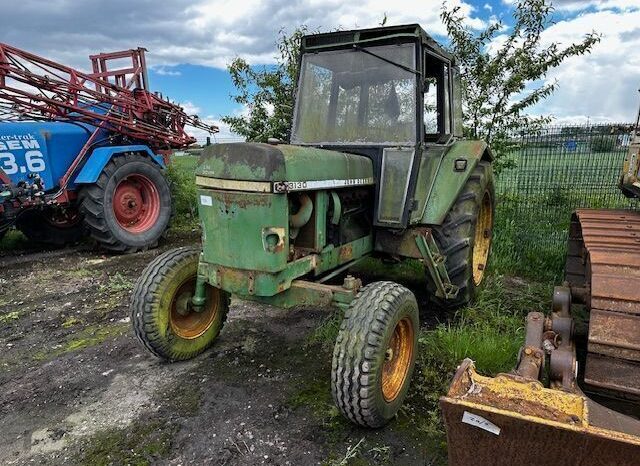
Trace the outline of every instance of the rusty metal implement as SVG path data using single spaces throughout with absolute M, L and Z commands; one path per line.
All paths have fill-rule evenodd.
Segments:
M 516 465 L 560 466 L 638 466 L 640 459 L 640 422 L 599 405 L 581 394 L 546 388 L 540 382 L 511 374 L 501 374 L 494 378 L 478 375 L 471 360 L 465 359 L 456 373 L 449 391 L 440 401 L 446 426 L 450 466 L 477 465 L 509 466 Z

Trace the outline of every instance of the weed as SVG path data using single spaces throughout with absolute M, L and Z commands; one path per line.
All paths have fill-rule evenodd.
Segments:
M 6 323 L 19 319 L 20 315 L 19 311 L 13 311 L 8 313 L 0 315 L 0 323 Z
M 23 249 L 27 248 L 30 244 L 27 238 L 20 231 L 16 230 L 10 230 L 5 234 L 3 238 L 0 238 L 0 251 L 6 251 L 18 249 Z
M 331 437 L 336 433 L 340 431 L 346 426 L 346 422 L 339 412 L 332 399 L 329 380 L 322 373 L 322 377 L 315 377 L 304 381 L 304 385 L 291 395 L 287 401 L 287 405 L 294 410 L 303 406 L 310 409 L 315 419 L 321 423 L 326 433 Z
M 68 336 L 65 342 L 50 349 L 38 351 L 33 356 L 34 361 L 44 361 L 49 360 L 67 353 L 98 345 L 110 338 L 119 336 L 125 333 L 128 329 L 128 325 L 124 324 L 112 324 L 114 325 L 103 326 L 95 325 L 87 327 Z
M 359 440 L 357 444 L 348 446 L 347 450 L 343 458 L 338 461 L 331 463 L 334 466 L 346 466 L 359 455 L 360 450 L 364 442 L 365 438 L 364 437 Z
M 332 351 L 339 331 L 340 326 L 344 317 L 344 310 L 337 308 L 326 317 L 323 320 L 319 326 L 315 328 L 307 338 L 307 346 L 318 344 L 320 344 L 326 352 Z
M 368 453 L 376 462 L 384 464 L 391 464 L 391 450 L 390 446 L 376 446 L 369 449 Z
M 85 268 L 80 268 L 76 269 L 72 269 L 64 273 L 70 277 L 77 278 L 87 278 L 92 276 L 95 275 L 95 272 L 89 269 Z
M 379 279 L 390 280 L 406 284 L 415 283 L 424 283 L 425 277 L 425 269 L 421 261 L 409 259 L 398 262 L 388 262 L 375 258 L 368 258 L 354 266 L 352 270 L 360 276 L 364 276 L 371 280 Z
M 100 286 L 100 291 L 103 292 L 108 291 L 113 293 L 131 290 L 134 284 L 132 280 L 118 272 L 110 276 L 107 283 Z
M 83 322 L 79 319 L 74 317 L 69 317 L 62 323 L 62 327 L 65 328 L 69 328 L 78 324 L 82 323 Z

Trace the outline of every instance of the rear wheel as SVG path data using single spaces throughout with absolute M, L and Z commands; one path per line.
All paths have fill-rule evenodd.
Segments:
M 106 249 L 117 252 L 133 252 L 154 247 L 167 228 L 171 217 L 171 196 L 168 182 L 158 165 L 148 158 L 135 154 L 127 154 L 113 159 L 106 165 L 96 183 L 85 188 L 80 192 L 81 210 L 92 237 Z
M 433 226 L 434 238 L 440 251 L 446 258 L 446 266 L 450 281 L 460 289 L 455 299 L 446 299 L 436 296 L 437 287 L 427 273 L 427 286 L 431 302 L 439 308 L 456 309 L 469 303 L 475 296 L 484 279 L 492 243 L 495 208 L 495 191 L 491 166 L 490 162 L 480 161 L 470 176 L 441 226 Z
M 84 235 L 84 229 L 81 216 L 76 209 L 68 209 L 64 210 L 52 209 L 47 209 L 41 210 L 32 209 L 22 212 L 16 221 L 16 227 L 32 242 L 47 244 L 55 246 L 62 246 L 75 243 L 81 240 Z
M 345 417 L 356 424 L 368 427 L 381 427 L 395 416 L 406 396 L 415 363 L 419 325 L 417 304 L 413 293 L 401 285 L 391 282 L 375 282 L 363 288 L 347 310 L 335 344 L 332 365 L 332 394 L 336 404 Z
M 199 250 L 188 248 L 178 248 L 164 253 L 149 264 L 137 282 L 134 289 L 130 308 L 132 324 L 136 335 L 146 349 L 156 356 L 168 360 L 185 360 L 196 356 L 211 346 L 221 330 L 228 311 L 229 301 L 228 294 L 219 289 L 207 285 L 205 306 L 197 312 L 190 303 L 195 290 L 199 255 Z

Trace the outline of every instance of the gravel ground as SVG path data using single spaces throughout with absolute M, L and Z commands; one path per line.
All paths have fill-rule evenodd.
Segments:
M 0 464 L 283 464 L 435 464 L 435 454 L 408 419 L 399 418 L 386 428 L 374 431 L 357 428 L 344 421 L 333 406 L 329 391 L 331 345 L 310 342 L 309 336 L 327 318 L 328 310 L 309 308 L 288 311 L 234 300 L 227 322 L 214 348 L 190 362 L 171 364 L 161 362 L 145 352 L 131 332 L 127 305 L 133 284 L 145 266 L 163 250 L 199 241 L 191 235 L 172 236 L 158 249 L 128 256 L 109 256 L 87 245 L 51 251 L 9 251 L 0 254 Z

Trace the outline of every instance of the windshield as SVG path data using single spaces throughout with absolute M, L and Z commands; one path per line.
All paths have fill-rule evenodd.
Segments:
M 367 48 L 372 54 L 356 49 L 304 54 L 302 61 L 291 142 L 301 144 L 397 144 L 414 145 L 416 126 L 416 74 L 402 67 L 415 69 L 414 44 L 405 44 L 371 47 Z

